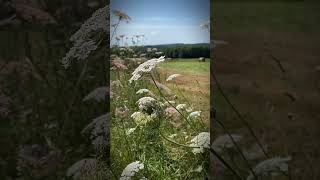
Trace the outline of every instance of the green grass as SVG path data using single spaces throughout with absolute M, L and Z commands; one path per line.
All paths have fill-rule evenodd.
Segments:
M 173 70 L 178 73 L 194 73 L 199 74 L 208 73 L 210 70 L 210 63 L 208 59 L 207 58 L 206 62 L 198 62 L 198 59 L 194 59 L 175 59 L 169 60 L 159 65 L 160 68 L 164 68 L 167 70 Z

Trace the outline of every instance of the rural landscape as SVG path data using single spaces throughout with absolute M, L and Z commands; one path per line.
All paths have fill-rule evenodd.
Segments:
M 110 93 L 111 99 L 110 124 L 111 169 L 116 179 L 204 179 L 208 177 L 209 167 L 210 123 L 209 119 L 210 115 L 210 43 L 195 43 L 191 44 L 179 43 L 160 44 L 148 45 L 153 39 L 152 35 L 141 34 L 141 32 L 132 32 L 139 35 L 128 35 L 121 32 L 124 25 L 138 23 L 134 21 L 140 17 L 133 16 L 128 12 L 112 9 L 115 5 L 111 4 L 111 27 L 110 31 L 111 45 L 111 64 L 110 81 L 111 89 Z M 201 26 L 206 19 L 196 25 L 197 31 L 209 33 L 208 23 L 205 28 Z M 155 3 L 161 6 L 162 3 Z
M 137 0 L 133 1 L 117 0 L 107 1 L 99 0 L 77 1 L 20 0 L 10 1 L 0 1 L 0 179 L 45 180 L 66 179 L 96 180 L 115 179 L 125 180 L 136 179 L 164 179 L 263 180 L 316 180 L 320 178 L 319 167 L 319 150 L 320 64 L 318 43 L 320 39 L 320 3 L 293 1 L 251 2 L 192 0 L 159 1 Z

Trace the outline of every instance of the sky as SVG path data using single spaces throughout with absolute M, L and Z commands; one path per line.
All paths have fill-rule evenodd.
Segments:
M 209 43 L 210 39 L 210 33 L 206 30 L 200 27 L 200 24 L 210 19 L 210 0 L 110 0 L 111 12 L 111 25 L 116 23 L 119 19 L 112 14 L 112 10 L 120 10 L 130 16 L 132 20 L 129 23 L 121 22 L 117 30 L 116 35 L 122 35 L 129 36 L 128 44 L 131 45 L 131 36 L 144 34 L 145 36 L 143 43 L 145 45 L 155 45 L 162 44 L 183 43 L 189 44 L 198 43 Z M 112 45 L 115 41 L 115 38 L 112 39 Z M 111 35 L 113 29 L 111 27 Z

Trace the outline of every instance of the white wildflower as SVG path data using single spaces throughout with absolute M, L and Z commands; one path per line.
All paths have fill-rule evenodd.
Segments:
M 92 91 L 86 96 L 83 99 L 83 101 L 85 101 L 93 99 L 99 102 L 100 101 L 104 101 L 107 95 L 107 93 L 109 90 L 109 88 L 107 87 L 99 87 L 97 88 Z
M 115 111 L 115 116 L 121 118 L 126 118 L 128 116 L 129 110 L 126 106 L 122 107 L 117 107 Z
M 140 117 L 142 113 L 140 112 L 134 112 L 131 116 L 131 118 L 135 119 L 139 117 L 139 115 Z
M 257 176 L 264 176 L 272 174 L 273 175 L 277 175 L 278 173 L 276 172 L 284 172 L 288 171 L 288 166 L 287 162 L 291 160 L 291 157 L 287 157 L 283 158 L 279 157 L 275 157 L 275 158 L 268 159 L 259 163 L 253 170 Z M 247 178 L 247 180 L 253 180 L 254 178 L 253 174 L 251 172 L 250 174 Z
M 138 106 L 140 110 L 144 110 L 155 107 L 156 103 L 156 100 L 154 98 L 150 97 L 144 97 L 140 98 L 137 102 Z
M 161 58 L 156 59 L 152 59 L 145 62 L 141 64 L 136 68 L 132 74 L 132 76 L 130 80 L 129 81 L 131 84 L 133 80 L 134 81 L 135 81 L 139 80 L 144 73 L 148 73 L 152 71 L 158 63 L 165 61 L 165 57 L 163 56 L 159 57 Z
M 127 136 L 133 133 L 136 129 L 137 128 L 129 128 L 126 132 L 126 134 Z
M 98 149 L 107 145 L 108 143 L 107 137 L 109 126 L 109 114 L 107 113 L 92 120 L 92 122 L 85 127 L 82 131 L 82 133 L 89 131 L 91 132 L 91 136 L 90 137 L 92 141 L 92 144 Z
M 70 167 L 68 168 L 66 176 L 73 177 L 73 179 L 81 179 L 83 176 L 89 174 L 87 173 L 93 174 L 94 170 L 95 171 L 97 163 L 97 161 L 98 160 L 89 158 L 87 159 L 83 159 L 75 163 Z
M 209 148 L 210 146 L 210 133 L 208 132 L 203 132 L 199 133 L 196 137 L 194 137 L 191 141 L 190 147 L 196 147 L 194 148 L 193 148 L 192 152 L 195 154 L 199 153 L 203 153 L 204 152 L 204 148 Z
M 224 148 L 229 148 L 229 149 L 234 147 L 234 144 L 229 136 L 230 135 L 223 135 L 221 136 L 220 136 L 213 141 L 215 142 L 213 142 L 211 147 L 216 151 L 220 153 L 221 152 L 222 152 Z M 242 136 L 235 134 L 231 134 L 232 139 L 233 138 L 235 142 L 239 142 L 242 138 Z
M 154 120 L 156 114 L 155 113 L 151 115 L 146 114 L 141 112 L 136 112 L 131 115 L 131 116 L 134 120 L 135 123 L 139 126 L 143 126 L 152 121 L 153 121 L 153 118 Z
M 196 111 L 192 112 L 189 114 L 188 119 L 194 119 L 200 117 L 201 113 L 201 111 Z
M 102 8 L 101 8 L 94 12 L 92 16 L 86 21 L 76 33 L 71 36 L 70 41 L 74 42 L 73 43 L 73 46 L 66 55 L 61 61 L 63 66 L 66 68 L 69 66 L 72 59 L 83 60 L 87 58 L 92 51 L 96 50 L 98 46 L 97 46 L 95 41 L 91 40 L 95 37 L 92 36 L 97 34 L 92 32 L 96 32 L 101 31 L 104 33 L 102 34 L 107 34 L 109 30 L 109 24 L 108 26 L 109 20 L 109 8 L 110 7 L 106 6 Z
M 181 110 L 186 109 L 184 108 L 188 105 L 184 104 L 178 104 L 176 107 L 176 109 Z
M 139 94 L 147 93 L 151 92 L 147 89 L 141 89 L 137 91 L 136 94 Z
M 70 40 L 74 42 L 75 42 L 87 39 L 90 34 L 99 30 L 104 30 L 102 31 L 108 32 L 109 30 L 109 25 L 108 27 L 109 21 L 109 7 L 107 6 L 104 7 L 99 9 L 95 11 L 89 19 L 84 22 L 81 27 L 76 33 L 71 36 Z
M 125 13 L 119 10 L 113 10 L 113 14 L 117 17 L 120 19 L 118 20 L 124 20 L 128 22 L 132 19 Z
M 171 81 L 176 78 L 182 75 L 180 74 L 173 74 L 169 76 L 166 80 L 167 81 Z
M 144 165 L 138 161 L 134 161 L 136 162 L 133 162 L 126 166 L 126 167 L 123 171 L 121 175 L 120 180 L 131 180 L 131 178 L 135 176 L 135 174 L 141 170 L 142 169 L 144 169 Z
M 93 40 L 85 40 L 87 41 L 81 40 L 79 40 L 75 42 L 73 46 L 68 52 L 65 57 L 63 57 L 61 61 L 62 65 L 66 68 L 69 66 L 72 59 L 83 60 L 87 58 L 91 52 L 92 51 L 96 50 L 98 46 L 96 44 Z

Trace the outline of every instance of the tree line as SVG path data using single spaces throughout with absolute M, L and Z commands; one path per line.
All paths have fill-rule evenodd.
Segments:
M 209 58 L 210 56 L 210 44 L 206 44 L 205 43 L 201 44 L 178 44 L 160 45 L 146 46 L 144 47 L 145 49 L 150 48 L 157 48 L 158 53 L 159 52 L 161 52 L 168 58 L 197 58 L 202 57 Z

